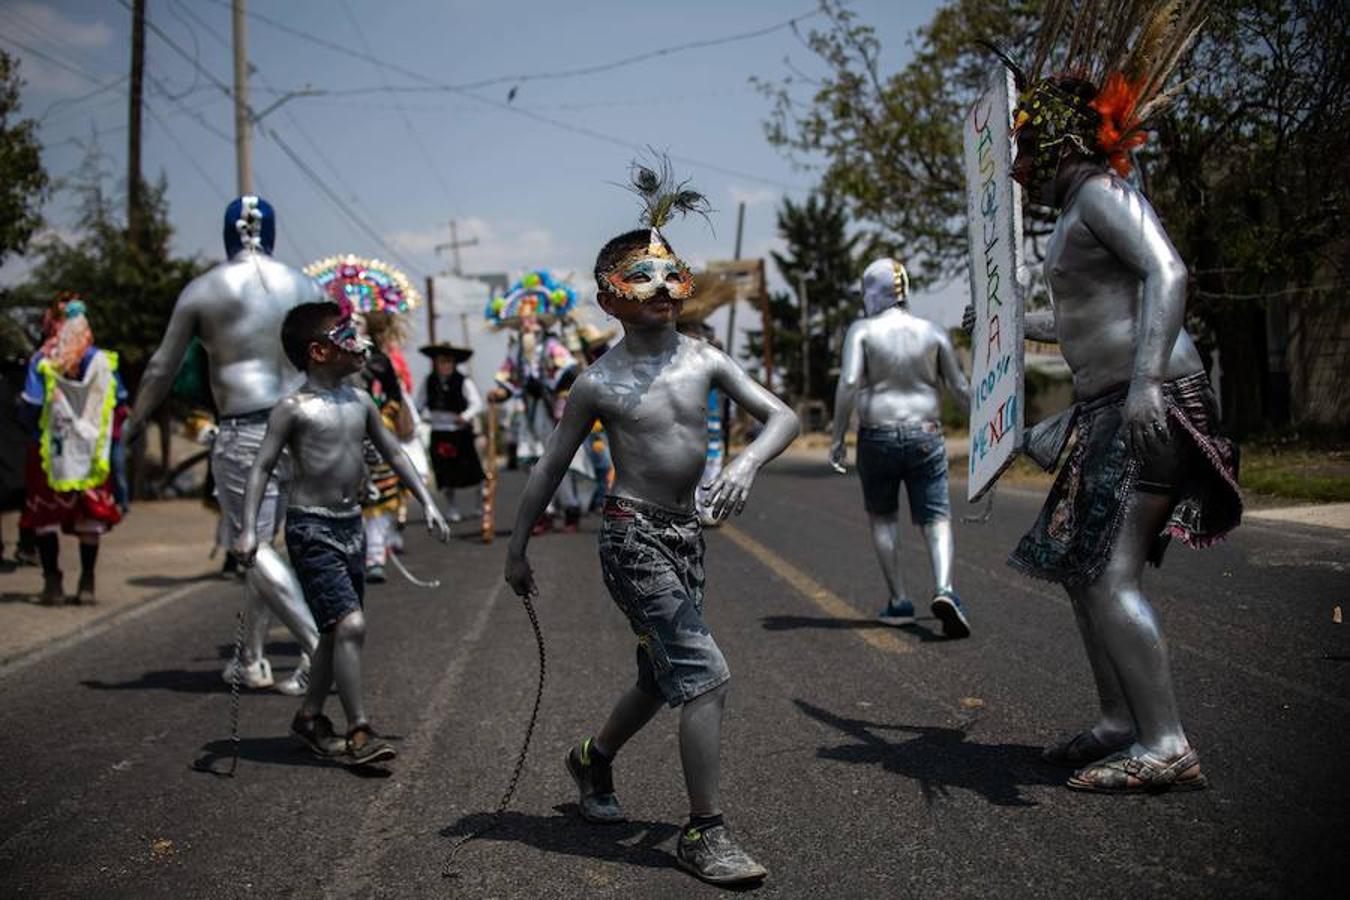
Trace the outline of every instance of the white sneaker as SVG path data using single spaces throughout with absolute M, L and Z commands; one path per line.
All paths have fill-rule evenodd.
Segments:
M 239 682 L 242 686 L 252 689 L 261 689 L 272 687 L 274 683 L 273 675 L 269 661 L 265 658 L 261 658 L 251 663 L 241 664 L 236 659 L 231 659 L 222 673 L 223 680 L 228 684 L 233 684 L 236 677 L 236 670 Z
M 445 513 L 445 517 L 449 523 L 458 523 L 464 520 L 464 516 L 457 506 L 450 505 Z
M 307 691 L 309 684 L 310 660 L 307 655 L 302 654 L 300 665 L 293 671 L 289 677 L 275 685 L 275 691 L 288 696 L 303 696 Z

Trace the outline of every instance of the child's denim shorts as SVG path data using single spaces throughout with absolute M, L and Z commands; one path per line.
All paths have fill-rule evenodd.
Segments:
M 696 514 L 673 511 L 627 498 L 608 497 L 598 544 L 604 582 L 638 638 L 637 657 L 638 687 L 652 695 L 662 697 L 674 708 L 729 681 L 730 674 L 726 661 L 702 618 L 704 579 L 704 541 Z
M 297 575 L 307 604 L 321 633 L 329 633 L 342 618 L 363 606 L 365 539 L 362 517 L 359 510 L 346 515 L 292 507 L 288 511 L 285 529 L 285 538 L 291 564 Z

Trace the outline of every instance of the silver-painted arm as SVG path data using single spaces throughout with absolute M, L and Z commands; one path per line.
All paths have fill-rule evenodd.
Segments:
M 1082 220 L 1103 245 L 1142 280 L 1133 371 L 1122 424 L 1132 445 L 1141 450 L 1165 442 L 1167 433 L 1162 388 L 1169 360 L 1184 321 L 1187 269 L 1145 197 L 1115 178 L 1090 180 L 1081 188 L 1078 199 Z
M 840 474 L 845 474 L 847 454 L 845 440 L 862 385 L 865 372 L 865 357 L 863 347 L 863 322 L 859 321 L 852 325 L 846 335 L 842 356 L 841 369 L 836 389 L 832 440 L 828 463 Z
M 146 421 L 168 396 L 192 340 L 198 329 L 198 317 L 190 297 L 191 283 L 178 298 L 161 342 L 145 368 L 133 406 L 124 427 L 123 440 L 129 444 L 138 437 Z
M 269 416 L 267 429 L 251 468 L 246 484 L 240 532 L 233 549 L 241 565 L 247 566 L 251 565 L 258 546 L 257 537 L 257 517 L 267 484 L 274 468 L 288 442 L 295 416 L 296 399 L 288 396 L 276 405 Z
M 800 423 L 796 414 L 768 389 L 756 381 L 722 351 L 709 347 L 705 350 L 717 355 L 714 381 L 729 397 L 764 425 L 760 433 L 708 487 L 707 501 L 715 518 L 721 519 L 734 512 L 739 515 L 745 505 L 756 474 L 761 467 L 783 452 L 800 433 Z
M 423 507 L 428 529 L 443 542 L 449 538 L 449 527 L 437 508 L 429 491 L 418 475 L 411 461 L 391 431 L 384 426 L 381 415 L 369 394 L 361 391 L 361 401 L 366 411 L 366 435 L 372 442 L 377 450 L 404 483 L 414 494 Z

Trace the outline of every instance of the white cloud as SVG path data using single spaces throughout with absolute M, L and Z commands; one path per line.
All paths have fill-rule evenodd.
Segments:
M 109 45 L 114 36 L 113 29 L 102 21 L 78 22 L 59 10 L 45 4 L 25 0 L 9 6 L 6 11 L 7 30 L 19 41 L 46 55 L 65 61 L 75 68 L 89 70 L 90 66 L 72 51 L 97 50 Z M 22 59 L 20 75 L 30 89 L 60 95 L 88 92 L 92 83 L 71 71 L 16 47 L 6 47 Z M 95 67 L 92 74 L 103 78 Z
M 47 39 L 48 46 L 55 46 L 54 42 L 82 49 L 92 49 L 107 46 L 113 39 L 113 30 L 102 21 L 78 22 L 68 17 L 62 12 L 46 4 L 25 0 L 10 6 L 10 14 L 17 14 L 31 29 Z
M 783 192 L 768 188 L 745 188 L 732 184 L 728 189 L 734 204 L 745 203 L 748 208 L 763 204 L 776 202 Z
M 468 273 L 504 272 L 512 275 L 531 267 L 557 268 L 564 271 L 576 269 L 575 261 L 560 246 L 553 232 L 545 228 L 511 221 L 495 223 L 483 218 L 471 216 L 457 221 L 457 236 L 461 241 L 476 239 L 478 244 L 461 248 L 460 255 L 463 270 Z M 393 247 L 403 252 L 432 257 L 436 245 L 449 242 L 449 227 L 442 225 L 428 229 L 395 231 L 384 236 Z M 445 270 L 450 268 L 452 255 L 447 249 L 438 255 Z

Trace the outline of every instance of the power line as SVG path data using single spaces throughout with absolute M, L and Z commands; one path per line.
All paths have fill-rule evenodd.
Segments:
M 249 17 L 307 41 L 350 57 L 360 58 L 429 85 L 431 89 L 454 93 L 490 107 L 637 152 L 643 152 L 648 148 L 641 144 L 478 95 L 465 86 L 445 83 L 387 60 L 294 28 L 255 12 L 248 12 Z M 770 185 L 788 190 L 803 190 L 804 186 L 783 182 L 686 156 L 670 154 L 671 159 L 725 174 Z M 746 35 L 757 36 L 768 31 L 791 27 L 795 22 L 818 13 L 813 12 L 781 23 L 766 30 L 693 43 L 705 45 L 746 39 Z M 502 80 L 520 80 L 553 77 L 571 77 L 565 72 L 503 77 Z M 644 57 L 635 57 L 604 64 L 612 67 L 630 64 L 637 60 L 663 54 L 654 52 Z M 211 0 L 218 5 L 226 5 L 224 0 Z M 667 48 L 666 52 L 673 52 L 676 48 Z
M 194 154 L 187 150 L 178 137 L 151 104 L 145 104 L 144 108 L 159 125 L 179 151 L 184 155 L 200 177 L 220 196 L 224 193 L 214 179 L 202 166 Z
M 203 75 L 210 81 L 227 97 L 233 98 L 233 92 L 231 88 L 202 65 L 199 60 L 180 46 L 152 21 L 146 16 L 146 27 L 163 42 L 191 65 L 195 70 Z M 128 0 L 117 0 L 123 7 L 130 11 L 132 8 Z
M 420 268 L 411 264 L 396 251 L 373 229 L 350 209 L 342 198 L 327 185 L 309 166 L 302 157 L 290 147 L 273 128 L 267 128 L 266 132 L 308 179 L 326 195 L 356 226 L 385 251 L 388 256 L 408 270 L 413 272 L 420 271 Z
M 690 50 L 723 45 L 757 38 L 780 30 L 794 28 L 797 23 L 823 14 L 819 8 L 763 28 L 707 39 L 703 39 L 648 51 L 608 62 L 575 68 L 545 72 L 504 75 L 458 84 L 439 84 L 436 89 L 451 91 L 471 90 L 501 84 L 515 84 L 541 80 L 553 81 L 590 75 L 632 65 L 648 63 L 654 58 Z M 351 48 L 331 42 L 256 12 L 248 11 L 248 16 L 290 34 L 344 53 L 351 53 Z M 420 80 L 426 80 L 422 75 L 404 70 L 384 59 L 374 58 L 376 62 Z M 218 5 L 229 6 L 228 0 L 210 0 Z
M 406 128 L 431 172 L 443 190 L 447 204 L 454 206 L 452 191 L 409 116 L 396 95 L 388 91 L 388 80 L 383 66 L 375 66 L 377 74 L 391 99 L 394 108 L 402 119 Z M 373 55 L 359 23 L 353 15 L 347 0 L 340 0 L 343 10 L 356 35 L 367 55 Z

